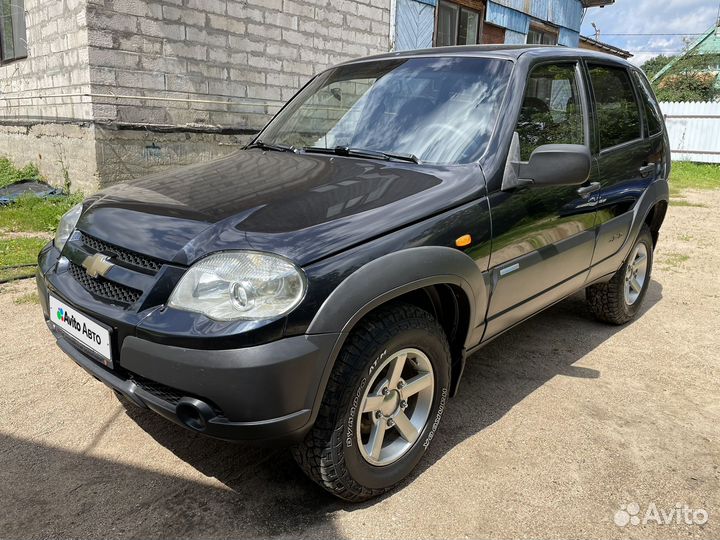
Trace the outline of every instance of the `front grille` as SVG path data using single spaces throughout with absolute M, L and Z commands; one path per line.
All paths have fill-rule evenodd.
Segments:
M 141 296 L 143 292 L 118 284 L 114 283 L 102 277 L 94 278 L 90 277 L 83 268 L 71 262 L 69 266 L 69 271 L 73 278 L 79 283 L 88 291 L 98 296 L 114 301 L 130 305 L 136 302 Z
M 130 379 L 140 388 L 164 401 L 176 406 L 185 395 L 174 389 L 165 385 L 150 380 L 135 374 L 131 374 Z
M 149 271 L 156 274 L 162 268 L 162 262 L 113 245 L 91 236 L 81 231 L 81 240 L 84 245 L 97 252 L 111 255 L 116 260 L 131 266 Z
M 164 401 L 176 407 L 183 397 L 194 397 L 203 401 L 209 405 L 214 411 L 218 417 L 224 417 L 224 412 L 210 400 L 192 394 L 184 393 L 176 389 L 146 378 L 131 372 L 127 372 L 130 380 L 143 390 Z

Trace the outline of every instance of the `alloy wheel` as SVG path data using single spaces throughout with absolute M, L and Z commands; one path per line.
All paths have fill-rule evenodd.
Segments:
M 626 304 L 630 306 L 634 305 L 640 296 L 648 276 L 648 251 L 646 245 L 641 242 L 636 247 L 626 269 L 624 295 Z
M 395 352 L 381 364 L 370 381 L 360 406 L 361 421 L 357 423 L 357 437 L 361 454 L 368 463 L 378 466 L 385 466 L 395 462 L 404 456 L 415 444 L 428 421 L 433 401 L 435 381 L 432 364 L 427 356 L 421 350 L 410 348 Z

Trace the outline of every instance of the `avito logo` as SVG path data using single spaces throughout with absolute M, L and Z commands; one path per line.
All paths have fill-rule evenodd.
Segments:
M 75 317 L 62 308 L 58 308 L 56 315 L 58 320 L 65 323 L 79 333 L 81 333 L 89 339 L 100 345 L 102 344 L 102 337 L 89 328 L 87 326 L 84 322 L 82 323 L 74 318 Z

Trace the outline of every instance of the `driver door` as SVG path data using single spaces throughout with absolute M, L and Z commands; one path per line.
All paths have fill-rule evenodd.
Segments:
M 488 309 L 486 339 L 494 336 L 581 287 L 587 277 L 593 253 L 597 195 L 593 190 L 597 177 L 597 159 L 594 155 L 590 180 L 583 187 L 571 186 L 524 187 L 507 192 L 497 191 L 489 199 L 492 214 L 493 234 L 490 268 L 492 273 L 493 290 Z M 575 60 L 537 65 L 530 73 L 516 129 L 519 139 L 520 160 L 527 161 L 537 147 L 548 144 L 582 144 L 589 146 L 589 110 L 581 66 Z

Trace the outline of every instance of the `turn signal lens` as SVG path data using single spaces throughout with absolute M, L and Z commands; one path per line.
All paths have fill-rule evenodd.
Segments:
M 456 239 L 455 243 L 457 247 L 461 247 L 460 248 L 468 246 L 472 243 L 472 239 L 471 235 L 467 234 Z

